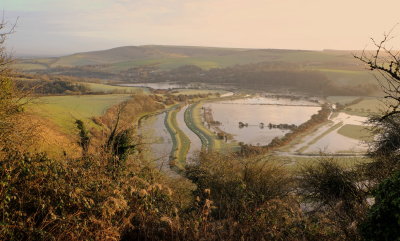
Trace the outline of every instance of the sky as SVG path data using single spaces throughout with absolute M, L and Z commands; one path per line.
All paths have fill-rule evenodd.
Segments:
M 14 34 L 10 35 L 6 47 L 17 55 L 63 55 L 78 52 L 106 49 L 122 46 L 145 45 L 153 44 L 162 45 L 206 46 L 225 47 L 252 48 L 304 49 L 315 50 L 330 49 L 353 50 L 367 48 L 371 37 L 379 39 L 385 31 L 389 30 L 400 22 L 400 0 L 273 0 L 0 0 L 0 7 L 3 11 L 3 17 L 10 25 L 17 22 Z

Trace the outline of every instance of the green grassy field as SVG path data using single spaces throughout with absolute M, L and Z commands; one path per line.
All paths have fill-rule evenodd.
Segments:
M 116 95 L 93 95 L 71 96 L 61 96 L 41 97 L 36 100 L 34 104 L 27 107 L 29 111 L 53 122 L 57 125 L 64 131 L 69 133 L 76 128 L 74 123 L 77 118 L 86 121 L 88 121 L 90 117 L 102 115 L 106 110 L 112 106 L 130 98 L 129 95 Z
M 370 131 L 364 126 L 348 124 L 347 124 L 343 126 L 338 130 L 338 133 L 344 136 L 355 139 L 363 141 L 370 141 L 374 138 L 371 135 Z

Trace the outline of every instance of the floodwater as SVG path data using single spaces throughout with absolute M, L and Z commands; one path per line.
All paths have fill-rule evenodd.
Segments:
M 304 153 L 317 153 L 321 152 L 328 153 L 361 153 L 366 152 L 367 148 L 368 148 L 367 144 L 355 139 L 344 136 L 338 133 L 338 130 L 343 126 L 347 124 L 366 126 L 365 122 L 367 121 L 367 117 L 363 117 L 351 115 L 341 112 L 337 116 L 331 119 L 332 123 L 328 125 L 323 126 L 318 130 L 311 136 L 306 138 L 296 149 L 301 148 L 300 146 L 308 146 L 304 151 Z M 338 123 L 343 123 L 339 127 L 324 135 L 322 134 L 331 127 Z M 318 137 L 322 135 L 321 139 Z
M 197 154 L 201 151 L 202 144 L 200 138 L 193 132 L 188 128 L 184 120 L 184 114 L 186 110 L 188 107 L 188 105 L 184 107 L 177 113 L 177 122 L 179 127 L 190 140 L 191 144 L 190 143 L 190 148 L 187 157 L 187 161 L 189 161 L 189 162 L 195 158 Z
M 304 152 L 305 153 L 360 153 L 367 151 L 367 145 L 358 140 L 341 135 L 337 132 L 338 128 L 323 137 L 314 144 L 307 148 Z
M 175 172 L 170 169 L 169 162 L 169 157 L 173 146 L 172 141 L 170 134 L 166 128 L 164 122 L 166 117 L 166 113 L 160 113 L 162 114 L 154 115 L 142 120 L 139 131 L 143 138 L 143 142 L 147 144 L 148 151 L 147 152 L 156 165 L 161 171 L 174 176 L 177 175 Z
M 315 114 L 322 108 L 315 103 L 304 100 L 294 100 L 279 98 L 254 97 L 256 98 L 250 98 L 228 101 L 215 102 L 204 104 L 203 107 L 212 109 L 211 110 L 214 121 L 218 121 L 222 124 L 218 127 L 225 132 L 231 134 L 236 141 L 254 145 L 267 145 L 276 137 L 280 137 L 289 132 L 289 130 L 273 129 L 268 128 L 268 123 L 277 124 L 292 124 L 299 125 L 310 119 L 311 115 Z M 247 127 L 239 128 L 239 122 L 248 123 Z M 260 128 L 260 123 L 264 123 L 264 128 Z

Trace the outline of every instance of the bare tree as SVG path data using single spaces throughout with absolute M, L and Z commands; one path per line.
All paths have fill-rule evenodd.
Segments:
M 375 76 L 385 95 L 386 103 L 388 107 L 387 111 L 381 117 L 381 119 L 385 119 L 391 116 L 400 114 L 400 51 L 387 46 L 393 38 L 392 33 L 394 28 L 387 33 L 384 33 L 383 39 L 381 41 L 377 41 L 373 38 L 371 38 L 373 44 L 376 49 L 375 51 L 371 51 L 363 50 L 360 55 L 354 55 L 354 57 L 365 63 L 368 68 L 372 71 L 376 71 L 380 74 Z
M 22 98 L 16 89 L 12 77 L 12 73 L 11 64 L 13 60 L 11 56 L 7 52 L 5 46 L 5 42 L 7 38 L 14 30 L 15 25 L 10 26 L 3 19 L 0 23 L 0 149 L 4 149 L 5 147 L 10 148 L 12 136 L 16 137 L 15 129 L 15 125 L 18 120 L 19 119 L 14 116 L 21 112 L 21 105 L 20 101 Z
M 368 51 L 364 50 L 360 55 L 353 56 L 361 61 L 372 71 L 377 73 L 375 76 L 384 93 L 385 103 L 387 107 L 381 114 L 370 117 L 369 121 L 371 125 L 371 129 L 375 136 L 374 141 L 370 143 L 369 154 L 375 160 L 365 165 L 366 174 L 368 175 L 370 180 L 377 180 L 377 183 L 389 176 L 395 171 L 400 169 L 400 51 L 388 46 L 393 38 L 393 29 L 387 33 L 384 33 L 382 41 L 371 40 L 376 50 L 374 51 Z

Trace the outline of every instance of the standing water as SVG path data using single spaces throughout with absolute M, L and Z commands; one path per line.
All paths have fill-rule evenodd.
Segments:
M 170 169 L 169 162 L 169 158 L 172 148 L 172 140 L 170 135 L 164 124 L 164 121 L 166 117 L 166 113 L 161 113 L 161 114 L 150 116 L 142 120 L 139 131 L 143 138 L 143 142 L 147 144 L 147 153 L 151 159 L 155 162 L 156 166 L 163 172 L 167 173 L 169 175 L 174 176 L 178 175 L 174 171 Z
M 299 125 L 309 120 L 313 114 L 317 114 L 321 107 L 314 103 L 304 100 L 293 100 L 281 98 L 273 98 L 257 97 L 230 101 L 212 102 L 202 106 L 210 111 L 214 121 L 218 124 L 218 128 L 223 131 L 232 135 L 236 141 L 254 145 L 267 145 L 276 137 L 280 137 L 291 131 L 289 129 L 281 128 L 270 128 L 269 124 L 277 125 L 281 124 L 294 125 Z M 239 125 L 240 121 L 244 125 Z

